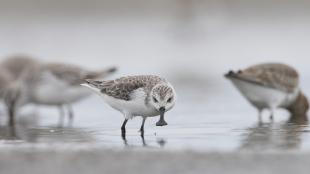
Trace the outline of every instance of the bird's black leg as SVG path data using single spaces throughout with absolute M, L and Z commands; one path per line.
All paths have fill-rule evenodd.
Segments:
M 64 105 L 59 105 L 58 107 L 60 114 L 58 126 L 61 127 L 63 126 L 65 113 L 63 106 Z
M 8 125 L 12 127 L 16 126 L 15 125 L 15 117 L 14 119 L 15 115 L 15 106 L 13 105 L 9 107 L 8 110 L 9 114 L 9 118 Z
M 275 110 L 271 109 L 270 121 L 273 122 L 274 120 L 274 111 Z
M 140 130 L 141 134 L 144 133 L 144 126 L 146 119 L 146 117 L 143 117 L 142 124 Z
M 69 124 L 71 125 L 73 122 L 74 118 L 74 114 L 73 109 L 71 105 L 67 105 L 68 112 L 69 116 Z
M 262 109 L 258 109 L 258 121 L 260 125 L 262 122 L 262 118 L 263 110 Z
M 121 128 L 122 132 L 122 133 L 126 132 L 126 125 L 128 121 L 128 119 L 125 119 L 123 123 Z
M 274 117 L 272 113 L 270 116 L 270 120 L 273 121 L 274 119 Z
M 145 132 L 141 131 L 141 136 L 140 134 L 143 146 L 147 146 L 146 141 L 145 143 L 144 133 Z
M 126 132 L 122 130 L 122 132 L 121 136 L 125 146 L 128 146 L 128 143 L 126 137 Z

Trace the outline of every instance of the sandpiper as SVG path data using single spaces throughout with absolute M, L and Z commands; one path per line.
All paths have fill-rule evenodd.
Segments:
M 32 89 L 37 76 L 36 76 L 39 71 L 39 63 L 32 59 L 27 57 L 21 56 L 13 56 L 15 57 L 10 57 L 2 62 L 1 62 L 0 66 L 1 70 L 1 81 L 6 78 L 6 83 L 2 85 L 1 90 L 2 95 L 1 96 L 4 100 L 7 107 L 9 118 L 9 125 L 14 127 L 14 119 L 17 108 L 29 103 L 30 95 Z
M 61 63 L 48 63 L 40 62 L 30 57 L 24 56 L 13 56 L 15 57 L 10 57 L 1 63 L 1 68 L 11 74 L 14 83 L 12 83 L 6 92 L 6 102 L 15 108 L 27 104 L 32 103 L 40 105 L 58 106 L 60 108 L 61 116 L 61 121 L 63 117 L 63 106 L 68 106 L 70 123 L 72 122 L 73 116 L 73 112 L 70 105 L 91 95 L 90 91 L 80 86 L 80 83 L 84 82 L 84 79 L 91 78 L 103 78 L 111 74 L 116 71 L 115 67 L 108 68 L 98 71 L 89 71 L 77 66 Z M 12 109 L 13 111 L 17 109 Z
M 169 111 L 174 107 L 176 100 L 176 95 L 175 91 L 173 87 L 169 82 L 162 78 L 157 76 L 151 75 L 141 75 L 137 76 L 128 76 L 119 78 L 115 80 L 103 81 L 98 81 L 89 79 L 81 86 L 85 86 L 96 92 L 98 94 L 113 108 L 119 111 L 124 115 L 125 119 L 122 125 L 121 129 L 124 134 L 125 130 L 125 127 L 128 120 L 136 116 L 140 116 L 143 118 L 142 123 L 140 130 L 142 134 L 144 131 L 144 124 L 147 118 L 148 117 L 152 117 L 160 115 L 160 119 L 156 124 L 156 126 L 163 126 L 167 125 L 164 116 L 165 112 Z
M 225 76 L 232 81 L 232 82 L 237 88 L 245 97 L 248 101 L 258 109 L 259 113 L 259 118 L 261 122 L 261 113 L 263 109 L 269 109 L 271 112 L 271 119 L 273 119 L 273 111 L 277 108 L 284 108 L 291 112 L 292 115 L 305 115 L 308 110 L 309 106 L 308 101 L 306 97 L 300 89 L 299 82 L 299 75 L 295 69 L 287 65 L 279 63 L 266 63 L 252 66 L 244 70 L 240 70 L 236 72 L 230 70 Z
M 11 114 L 13 110 L 11 108 L 13 107 L 10 107 L 12 103 L 11 104 L 11 100 L 7 100 L 6 96 L 10 86 L 13 81 L 13 78 L 10 73 L 3 69 L 1 69 L 0 74 L 0 96 L 1 100 L 3 100 L 6 105 L 7 112 L 9 116 L 8 123 L 9 121 L 9 125 L 13 125 L 14 123 L 14 119 L 12 114 Z
M 90 78 L 97 79 L 101 79 L 106 77 L 112 74 L 116 71 L 116 67 L 112 67 L 97 71 L 90 71 L 74 65 L 61 63 L 48 63 L 46 64 L 42 64 L 40 75 L 40 77 L 37 81 L 33 91 L 32 92 L 32 102 L 41 105 L 45 105 L 58 106 L 60 110 L 61 116 L 62 118 L 64 114 L 63 106 L 67 106 L 69 115 L 70 122 L 72 122 L 73 116 L 73 111 L 71 105 L 75 103 L 84 99 L 93 93 L 79 85 L 85 81 L 83 80 Z

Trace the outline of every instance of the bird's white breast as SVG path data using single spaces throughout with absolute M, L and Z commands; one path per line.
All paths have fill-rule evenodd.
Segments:
M 298 87 L 294 92 L 290 93 L 267 87 L 244 81 L 237 79 L 231 79 L 233 83 L 242 94 L 254 105 L 259 108 L 270 108 L 274 109 L 278 107 L 285 107 L 290 105 L 296 98 L 300 89 Z
M 36 85 L 36 87 L 33 91 L 33 99 L 35 103 L 47 105 L 58 105 L 76 102 L 91 95 L 91 92 L 81 86 L 77 85 L 71 85 L 67 82 L 57 78 L 51 74 L 47 72 L 43 74 L 42 73 L 42 78 L 40 79 Z
M 110 96 L 103 94 L 102 95 L 104 99 L 110 106 L 124 114 L 126 118 L 131 118 L 135 116 L 141 116 L 150 117 L 159 115 L 158 111 L 154 108 L 145 104 L 145 98 L 148 96 L 142 88 L 140 88 L 131 93 L 131 100 L 127 101 L 119 99 L 114 98 Z

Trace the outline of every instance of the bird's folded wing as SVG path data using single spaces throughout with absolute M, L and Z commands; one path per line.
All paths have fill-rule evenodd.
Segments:
M 88 80 L 86 81 L 95 87 L 100 89 L 102 93 L 115 98 L 128 101 L 130 100 L 131 93 L 137 89 L 142 88 L 148 93 L 152 88 L 154 86 L 159 83 L 163 81 L 164 80 L 156 76 L 126 76 L 128 77 L 124 77 L 114 80 L 106 81 L 102 81 Z
M 275 89 L 287 92 L 293 92 L 297 87 L 298 89 L 299 82 L 298 73 L 292 68 L 288 66 L 280 64 L 270 64 L 270 66 L 269 66 L 265 64 L 264 66 L 257 65 L 247 69 L 236 75 L 242 80 L 244 80 L 258 84 L 268 87 L 275 88 Z
M 80 85 L 83 81 L 83 79 L 81 77 L 82 69 L 76 66 L 63 64 L 48 64 L 42 69 L 50 73 L 57 78 L 70 85 Z

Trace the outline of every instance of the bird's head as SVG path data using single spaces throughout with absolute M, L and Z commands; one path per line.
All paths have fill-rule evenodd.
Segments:
M 155 86 L 154 86 L 151 92 L 150 99 L 150 104 L 158 111 L 160 115 L 160 120 L 155 124 L 158 126 L 163 126 L 167 125 L 167 124 L 164 119 L 164 113 L 168 111 L 174 107 L 176 100 L 176 94 L 174 88 L 169 84 L 159 84 Z

